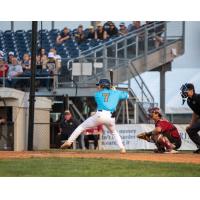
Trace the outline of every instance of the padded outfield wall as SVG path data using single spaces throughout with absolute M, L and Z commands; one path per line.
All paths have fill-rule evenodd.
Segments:
M 133 150 L 142 149 L 146 150 L 150 149 L 154 149 L 156 148 L 154 144 L 145 141 L 137 138 L 137 135 L 142 132 L 146 132 L 150 131 L 154 128 L 154 124 L 126 124 L 122 125 L 117 125 L 117 129 L 120 135 L 127 150 Z M 180 150 L 194 150 L 197 148 L 196 147 L 193 142 L 189 139 L 188 134 L 185 132 L 186 124 L 182 125 L 178 124 L 180 125 L 175 125 L 178 129 L 182 139 L 182 144 Z M 101 149 L 108 150 L 118 149 L 119 148 L 116 144 L 114 137 L 110 134 L 108 130 L 105 128 L 104 134 L 102 136 L 101 145 Z

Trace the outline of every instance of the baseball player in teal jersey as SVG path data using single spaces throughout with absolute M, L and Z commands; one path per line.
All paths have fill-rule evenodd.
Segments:
M 62 145 L 61 144 L 61 148 L 67 148 L 71 146 L 72 144 L 76 139 L 84 130 L 99 126 L 100 125 L 105 125 L 108 129 L 113 135 L 117 143 L 120 148 L 120 153 L 125 153 L 126 151 L 119 134 L 116 129 L 114 112 L 115 112 L 117 105 L 119 101 L 124 99 L 128 99 L 129 96 L 127 92 L 123 91 L 115 90 L 111 89 L 111 85 L 109 80 L 107 79 L 102 79 L 95 85 L 97 85 L 99 90 L 95 94 L 95 100 L 97 104 L 97 112 L 92 116 L 85 120 L 82 124 L 78 126 L 66 142 Z

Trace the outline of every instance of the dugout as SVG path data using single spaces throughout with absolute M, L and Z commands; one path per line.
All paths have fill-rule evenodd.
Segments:
M 22 151 L 27 150 L 28 140 L 28 128 L 29 106 L 29 93 L 25 93 L 25 92 L 10 88 L 0 88 L 0 99 L 1 97 L 0 106 L 0 110 L 4 110 L 4 113 L 8 113 L 7 118 L 7 124 L 12 124 L 13 127 L 8 130 L 12 130 L 12 133 L 1 133 L 6 137 L 3 137 L 5 141 L 4 142 L 4 147 L 7 142 L 8 146 L 7 150 Z M 35 106 L 34 132 L 33 145 L 34 150 L 45 150 L 50 148 L 50 125 L 49 127 L 50 119 L 50 110 L 53 102 L 45 97 L 36 97 Z M 7 135 L 11 135 L 13 136 L 6 142 Z

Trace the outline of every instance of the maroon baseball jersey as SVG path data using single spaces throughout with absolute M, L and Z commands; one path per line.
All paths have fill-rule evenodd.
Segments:
M 160 127 L 161 129 L 161 133 L 170 134 L 172 134 L 170 135 L 176 138 L 180 138 L 180 135 L 176 127 L 171 123 L 167 120 L 165 119 L 161 119 L 159 120 L 155 123 L 155 127 Z

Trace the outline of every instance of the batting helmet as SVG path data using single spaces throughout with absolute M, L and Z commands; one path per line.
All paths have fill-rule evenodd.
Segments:
M 97 86 L 101 86 L 103 88 L 110 88 L 111 84 L 109 80 L 107 79 L 100 79 L 98 83 L 96 83 Z
M 187 90 L 194 90 L 195 93 L 194 85 L 191 83 L 186 83 L 182 85 L 180 89 L 181 90 L 180 94 L 181 93 L 182 98 L 187 98 L 188 96 L 187 92 L 189 91 Z
M 153 113 L 155 113 L 159 114 L 160 117 L 162 117 L 162 113 L 161 110 L 157 107 L 152 107 L 148 109 L 148 115 L 151 119 Z

